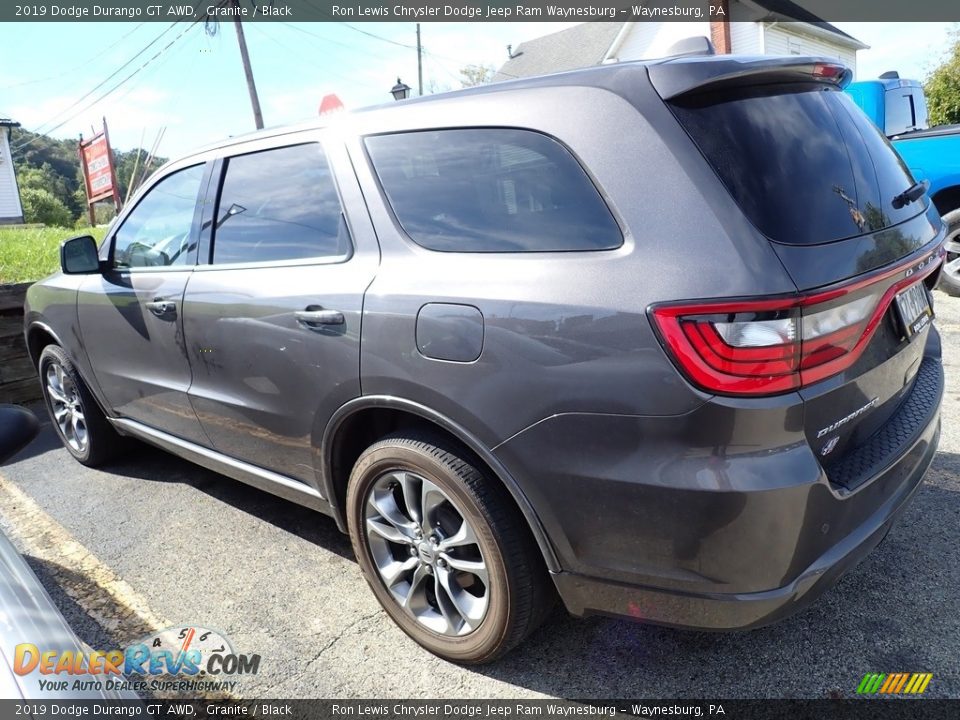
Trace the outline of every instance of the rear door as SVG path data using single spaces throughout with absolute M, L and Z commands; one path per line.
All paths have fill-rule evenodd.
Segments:
M 867 440 L 896 411 L 920 369 L 932 317 L 932 276 L 940 257 L 936 242 L 941 224 L 926 196 L 905 197 L 916 182 L 887 140 L 840 87 L 843 68 L 800 58 L 792 68 L 779 61 L 765 70 L 762 62 L 746 76 L 726 75 L 668 98 L 668 105 L 738 205 L 771 244 L 800 291 L 811 298 L 802 310 L 803 365 L 806 431 L 812 446 L 830 462 Z
M 208 167 L 204 162 L 182 166 L 154 182 L 131 211 L 122 216 L 104 244 L 109 253 L 108 270 L 83 280 L 78 297 L 78 319 L 85 347 L 98 383 L 116 414 L 195 442 L 206 443 L 199 423 L 186 395 L 192 378 L 183 330 L 182 301 L 184 291 L 196 263 L 201 209 L 197 205 L 208 178 Z
M 213 447 L 222 453 L 301 481 L 315 485 L 314 454 L 328 418 L 341 404 L 359 395 L 359 344 L 363 297 L 379 262 L 379 250 L 344 148 L 336 143 L 323 143 L 316 133 L 284 136 L 284 145 L 263 141 L 232 147 L 220 164 L 219 192 L 204 223 L 203 258 L 183 298 L 185 331 L 193 379 L 189 395 Z

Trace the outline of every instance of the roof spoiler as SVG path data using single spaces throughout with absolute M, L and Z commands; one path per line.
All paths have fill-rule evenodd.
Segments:
M 836 60 L 823 57 L 744 57 L 721 55 L 709 57 L 693 57 L 669 58 L 648 66 L 650 80 L 660 96 L 666 100 L 691 93 L 762 84 L 774 84 L 808 82 L 817 82 L 834 85 L 841 88 L 846 87 L 852 79 L 852 70 Z
M 900 77 L 898 71 L 886 71 L 879 76 L 880 79 L 899 79 Z

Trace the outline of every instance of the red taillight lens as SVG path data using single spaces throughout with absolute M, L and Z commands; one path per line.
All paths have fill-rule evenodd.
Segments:
M 865 280 L 813 294 L 786 298 L 670 305 L 652 308 L 652 317 L 663 341 L 678 365 L 693 382 L 708 391 L 730 395 L 770 395 L 791 391 L 839 373 L 853 365 L 862 353 L 897 293 L 922 279 L 936 268 L 937 263 L 925 261 L 920 272 L 898 268 Z M 891 280 L 896 274 L 905 274 L 900 280 Z
M 836 78 L 841 76 L 845 70 L 844 66 L 824 63 L 818 63 L 813 66 L 812 74 L 814 78 Z

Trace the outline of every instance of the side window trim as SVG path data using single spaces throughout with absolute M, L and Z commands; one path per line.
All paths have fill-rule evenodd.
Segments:
M 201 213 L 199 234 L 197 268 L 205 268 L 213 265 L 213 225 L 217 216 L 220 194 L 224 178 L 226 163 L 224 157 L 217 157 L 211 163 L 210 173 L 204 188 L 204 200 Z
M 182 271 L 194 268 L 198 263 L 198 258 L 200 225 L 202 213 L 205 202 L 207 185 L 210 182 L 213 162 L 209 161 L 202 161 L 173 169 L 160 176 L 153 178 L 149 185 L 133 206 L 124 210 L 118 218 L 116 226 L 111 229 L 109 234 L 105 240 L 108 250 L 106 259 L 109 271 L 122 273 L 131 272 L 161 272 Z M 205 166 L 200 183 L 200 190 L 194 202 L 194 214 L 191 222 L 190 237 L 197 240 L 192 259 L 182 265 L 119 268 L 114 265 L 114 258 L 116 239 L 117 234 L 130 217 L 153 190 L 157 186 L 170 177 L 177 173 L 201 165 Z
M 207 262 L 198 262 L 198 269 L 209 271 L 224 269 L 251 269 L 261 267 L 279 267 L 340 264 L 348 262 L 356 255 L 356 249 L 350 223 L 346 211 L 338 174 L 327 148 L 327 138 L 313 136 L 268 146 L 254 145 L 229 146 L 228 151 L 216 159 L 207 195 L 210 200 L 210 214 L 204 216 L 201 229 L 200 251 L 206 246 Z M 339 207 L 340 222 L 347 234 L 348 252 L 345 256 L 324 254 L 300 258 L 243 262 L 216 263 L 214 257 L 216 242 L 216 222 L 220 214 L 220 205 L 231 159 L 266 152 L 307 145 L 318 146 L 331 178 Z

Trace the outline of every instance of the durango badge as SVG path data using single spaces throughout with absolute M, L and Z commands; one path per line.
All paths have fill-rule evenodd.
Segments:
M 859 416 L 875 406 L 878 401 L 878 397 L 875 397 L 863 406 L 846 416 L 840 419 L 826 427 L 818 431 L 817 436 L 818 439 L 835 430 Z

